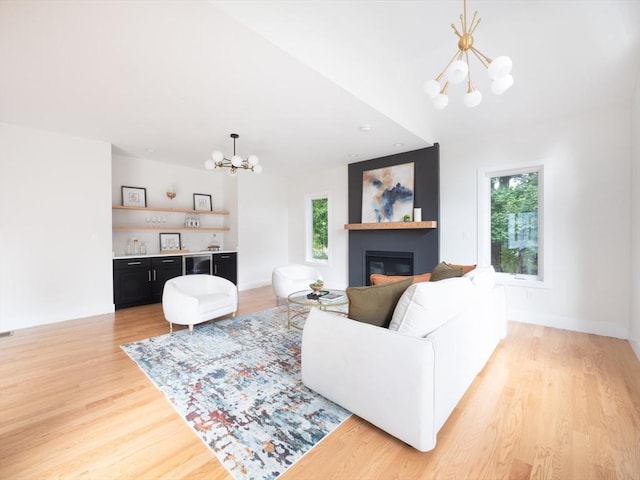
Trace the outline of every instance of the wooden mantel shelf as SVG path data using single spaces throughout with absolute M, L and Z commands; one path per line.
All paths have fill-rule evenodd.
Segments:
M 432 229 L 437 228 L 437 221 L 424 221 L 420 222 L 392 222 L 345 224 L 344 227 L 347 230 L 380 230 L 403 229 Z

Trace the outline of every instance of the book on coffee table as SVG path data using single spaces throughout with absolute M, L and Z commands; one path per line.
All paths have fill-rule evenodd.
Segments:
M 345 295 L 341 293 L 328 292 L 320 297 L 319 299 L 324 302 L 334 302 L 345 299 Z

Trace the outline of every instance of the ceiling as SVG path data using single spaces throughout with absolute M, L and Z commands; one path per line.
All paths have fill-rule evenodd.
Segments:
M 424 81 L 439 74 L 458 47 L 450 23 L 458 23 L 463 1 L 442 0 L 204 1 L 66 1 L 0 0 L 0 121 L 111 142 L 115 154 L 160 160 L 199 168 L 216 148 L 230 156 L 233 146 L 229 133 L 241 134 L 236 147 L 241 156 L 257 153 L 266 173 L 292 174 L 345 164 L 478 135 L 567 116 L 612 105 L 630 103 L 640 69 L 640 0 L 589 0 L 468 0 L 468 16 L 478 9 L 482 22 L 474 34 L 476 47 L 489 56 L 509 55 L 514 61 L 515 86 L 500 97 L 491 93 L 484 68 L 473 59 L 471 69 L 476 87 L 483 93 L 483 102 L 473 110 L 462 106 L 463 85 L 451 86 L 449 107 L 437 112 L 421 89 Z M 359 129 L 364 124 L 372 126 L 368 133 Z

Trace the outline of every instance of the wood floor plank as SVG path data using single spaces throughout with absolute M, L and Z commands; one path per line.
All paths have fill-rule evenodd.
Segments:
M 640 479 L 640 363 L 626 341 L 519 323 L 510 321 L 508 334 L 440 431 L 435 451 L 419 452 L 353 415 L 282 476 L 282 480 L 367 479 L 421 480 L 446 478 L 525 479 L 589 479 L 612 478 Z M 115 313 L 16 331 L 13 336 L 0 338 L 0 479 L 199 479 L 228 480 L 229 473 L 121 348 L 122 344 L 169 332 L 159 304 L 120 310 Z M 270 286 L 241 292 L 239 314 L 277 306 Z

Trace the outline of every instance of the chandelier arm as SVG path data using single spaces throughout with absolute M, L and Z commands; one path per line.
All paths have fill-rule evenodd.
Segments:
M 466 0 L 463 0 L 463 15 L 464 13 L 463 20 L 464 18 L 462 25 L 463 29 L 463 33 L 468 33 L 467 26 L 467 4 Z M 461 18 L 462 20 L 462 16 L 461 14 Z
M 444 75 L 451 64 L 459 57 L 462 52 L 459 48 L 454 55 L 442 71 L 436 78 L 436 82 L 437 80 L 439 82 Z
M 462 34 L 457 30 L 456 26 L 453 23 L 450 25 L 457 37 L 462 38 Z
M 473 19 L 471 23 L 471 27 L 469 33 L 471 35 L 474 33 L 479 24 L 481 20 L 481 18 L 478 18 L 477 21 L 476 20 L 476 17 L 478 12 L 476 11 L 474 14 L 474 15 Z M 475 20 L 476 22 L 474 25 L 474 22 Z
M 492 60 L 474 47 L 473 46 L 469 48 L 476 56 L 481 63 L 482 63 L 485 68 L 489 68 L 488 67 Z
M 468 76 L 467 74 L 468 82 L 468 92 L 472 92 L 473 90 L 473 86 L 471 76 L 471 71 L 469 61 L 468 50 L 463 53 L 465 53 L 466 61 L 468 68 Z

